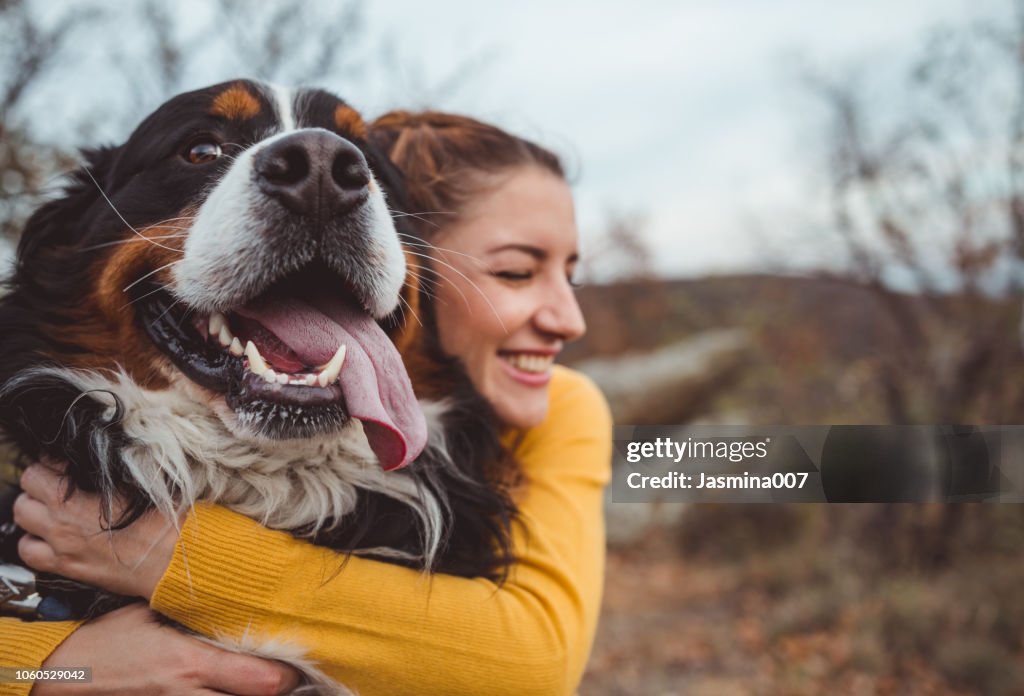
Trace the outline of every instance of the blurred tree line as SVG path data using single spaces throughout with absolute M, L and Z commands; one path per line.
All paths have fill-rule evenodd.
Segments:
M 156 0 L 141 0 L 113 4 L 96 1 L 52 3 L 23 0 L 0 0 L 0 234 L 14 238 L 43 193 L 75 162 L 75 146 L 91 143 L 97 130 L 124 136 L 143 114 L 168 97 L 187 88 L 243 75 L 290 84 L 315 82 L 329 75 L 334 83 L 360 68 L 359 51 L 363 49 L 362 6 L 356 2 L 314 4 L 293 0 L 253 3 L 234 0 L 187 4 L 177 9 Z M 79 67 L 88 63 L 90 73 L 84 76 Z M 76 84 L 73 90 L 66 89 L 69 76 Z M 83 90 L 84 79 L 93 83 Z
M 315 3 L 292 0 L 183 2 L 179 5 L 153 0 L 51 2 L 39 0 L 0 0 L 0 237 L 14 238 L 29 214 L 41 201 L 40 196 L 56 189 L 59 174 L 74 165 L 77 147 L 124 138 L 140 118 L 175 93 L 234 78 L 247 77 L 288 85 L 319 85 L 353 100 L 356 106 L 371 93 L 389 98 L 400 95 L 404 108 L 423 103 L 438 106 L 483 67 L 480 55 L 471 54 L 448 74 L 432 82 L 390 38 L 373 36 L 367 27 L 362 0 Z
M 892 77 L 890 66 L 875 62 L 869 75 L 807 70 L 804 81 L 823 118 L 822 156 L 816 169 L 824 178 L 828 233 L 836 235 L 846 256 L 848 271 L 835 274 L 871 290 L 879 320 L 891 326 L 894 342 L 869 356 L 861 375 L 881 393 L 885 419 L 892 423 L 937 422 L 1021 423 L 1024 415 L 1021 302 L 1024 291 L 1024 2 L 1015 1 L 1006 16 L 984 18 L 967 25 L 934 29 L 922 43 L 909 67 L 881 94 L 871 88 Z
M 575 353 L 633 350 L 724 324 L 753 328 L 761 339 L 762 357 L 779 375 L 774 396 L 759 393 L 741 408 L 764 411 L 775 422 L 808 422 L 941 423 L 1024 423 L 1024 373 L 1022 303 L 1024 299 L 1024 0 L 1013 0 L 1003 12 L 960 25 L 937 27 L 907 49 L 911 60 L 898 63 L 862 56 L 859 69 L 816 66 L 799 70 L 801 92 L 809 108 L 793 117 L 797 128 L 812 120 L 802 137 L 815 184 L 807 199 L 811 225 L 792 219 L 773 222 L 775 227 L 810 227 L 797 242 L 828 253 L 812 283 L 748 277 L 705 279 L 669 285 L 652 273 L 655 257 L 644 241 L 644 216 L 636 213 L 609 215 L 602 235 L 585 250 L 586 276 L 615 286 L 585 289 L 580 299 L 592 314 L 590 333 Z

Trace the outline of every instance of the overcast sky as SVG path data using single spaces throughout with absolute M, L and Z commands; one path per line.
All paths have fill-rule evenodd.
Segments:
M 798 86 L 799 65 L 858 70 L 882 81 L 901 72 L 929 29 L 940 23 L 963 24 L 980 15 L 1008 16 L 1009 0 L 861 0 L 857 2 L 806 0 L 656 0 L 565 2 L 536 0 L 502 3 L 467 0 L 390 0 L 365 3 L 367 46 L 389 43 L 403 71 L 385 80 L 372 73 L 367 81 L 330 86 L 370 116 L 392 107 L 437 107 L 466 112 L 543 142 L 565 156 L 573 172 L 584 251 L 611 211 L 646 216 L 646 235 L 657 256 L 657 269 L 668 276 L 763 268 L 773 257 L 794 255 L 793 230 L 816 202 L 811 193 L 819 148 L 813 104 Z M 38 97 L 48 103 L 104 79 L 86 65 L 106 43 L 86 41 L 61 75 L 68 83 Z M 204 22 L 202 0 L 185 0 L 174 8 L 187 20 Z M 246 72 L 244 66 L 232 65 L 228 74 L 196 74 L 194 88 Z M 884 92 L 874 107 L 882 113 L 899 94 Z M 453 74 L 463 74 L 453 90 L 433 91 Z M 61 131 L 59 118 L 40 126 Z M 123 132 L 99 133 L 110 140 L 123 138 Z M 129 31 L 121 39 L 127 46 L 134 39 Z
M 475 56 L 482 62 L 475 77 L 444 102 L 445 107 L 467 111 L 538 139 L 567 154 L 577 170 L 576 191 L 584 243 L 610 210 L 643 212 L 648 218 L 647 234 L 658 254 L 659 269 L 672 276 L 757 267 L 766 253 L 777 253 L 786 236 L 774 229 L 806 209 L 815 160 L 815 121 L 796 78 L 801 61 L 884 74 L 902 68 L 929 28 L 940 22 L 963 24 L 982 12 L 997 13 L 1008 6 L 998 0 L 863 0 L 854 3 L 813 0 L 709 0 L 555 3 L 537 0 L 501 4 L 453 0 L 423 2 L 381 2 L 368 5 L 368 30 L 393 34 L 398 52 L 416 62 L 404 91 L 414 96 L 420 77 L 435 83 Z M 375 112 L 390 105 L 386 98 L 368 97 L 364 108 Z

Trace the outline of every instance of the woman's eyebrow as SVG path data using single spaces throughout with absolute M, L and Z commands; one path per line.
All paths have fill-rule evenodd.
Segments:
M 548 256 L 548 252 L 542 248 L 526 244 L 518 243 L 510 243 L 492 249 L 487 253 L 494 254 L 509 250 L 516 250 L 527 254 L 539 261 L 545 260 Z
M 543 248 L 521 243 L 509 243 L 490 250 L 488 254 L 497 254 L 509 250 L 513 250 L 528 254 L 538 261 L 543 261 L 548 258 L 549 252 Z M 579 258 L 579 254 L 575 251 L 566 260 L 566 264 L 574 264 L 578 262 Z

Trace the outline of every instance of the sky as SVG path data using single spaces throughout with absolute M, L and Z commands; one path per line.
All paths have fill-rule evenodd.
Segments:
M 660 272 L 673 276 L 756 269 L 787 251 L 787 236 L 772 230 L 797 217 L 810 204 L 818 153 L 816 124 L 798 80 L 801 64 L 882 73 L 904 66 L 929 29 L 939 23 L 964 24 L 981 11 L 1005 8 L 1000 2 L 952 0 L 863 0 L 853 3 L 794 0 L 716 0 L 555 3 L 538 0 L 499 4 L 452 0 L 371 4 L 367 18 L 370 31 L 394 31 L 402 54 L 416 60 L 416 76 L 435 82 L 476 56 L 479 67 L 473 78 L 445 100 L 444 107 L 469 112 L 541 141 L 567 156 L 576 172 L 575 189 L 584 252 L 610 214 L 639 213 L 646 221 L 644 231 Z M 385 98 L 366 104 L 371 112 L 388 105 Z
M 930 29 L 941 23 L 961 25 L 980 15 L 1007 14 L 1008 0 L 861 0 L 855 4 L 814 0 L 657 0 L 566 2 L 542 0 L 496 3 L 467 0 L 381 0 L 364 4 L 365 32 L 372 46 L 388 45 L 399 68 L 381 80 L 379 72 L 345 85 L 344 97 L 370 116 L 391 108 L 435 107 L 468 113 L 545 144 L 563 156 L 572 174 L 584 258 L 612 216 L 638 216 L 657 271 L 669 277 L 768 269 L 782 259 L 822 263 L 821 251 L 805 247 L 792 232 L 818 203 L 814 195 L 820 153 L 820 122 L 798 79 L 802 65 L 890 78 L 901 71 Z M 86 42 L 64 72 L 65 82 L 40 100 L 74 93 L 99 78 L 85 66 L 105 42 Z M 184 0 L 172 10 L 201 23 L 204 17 L 202 0 Z M 195 88 L 226 77 L 199 72 L 194 76 Z M 462 75 L 450 89 L 438 89 L 454 74 Z M 881 113 L 891 106 L 884 96 L 875 106 Z M 134 41 L 129 31 L 120 39 L 127 45 Z M 100 131 L 108 139 L 124 135 Z M 230 70 L 244 75 L 244 65 Z

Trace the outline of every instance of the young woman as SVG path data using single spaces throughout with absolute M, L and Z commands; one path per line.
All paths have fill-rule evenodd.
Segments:
M 506 583 L 423 573 L 381 562 L 352 557 L 337 575 L 338 556 L 216 506 L 197 506 L 183 521 L 180 536 L 155 513 L 113 534 L 98 534 L 97 499 L 80 493 L 63 503 L 58 477 L 39 464 L 26 471 L 16 519 L 31 534 L 20 548 L 27 563 L 119 592 L 147 598 L 151 608 L 207 636 L 271 635 L 296 642 L 329 675 L 360 693 L 573 693 L 582 675 L 596 627 L 604 562 L 602 498 L 610 467 L 610 416 L 602 396 L 585 377 L 551 364 L 563 346 L 586 329 L 570 285 L 577 257 L 577 234 L 570 190 L 558 159 L 542 148 L 475 120 L 450 114 L 395 112 L 378 119 L 371 130 L 407 177 L 418 230 L 431 244 L 423 250 L 437 272 L 426 277 L 434 296 L 441 347 L 462 360 L 475 386 L 493 405 L 524 475 L 515 495 L 520 514 L 513 533 L 514 564 Z M 231 655 L 154 624 L 150 610 L 130 606 L 85 625 L 0 623 L 0 662 L 28 667 L 92 666 L 93 685 L 38 684 L 32 693 L 277 693 L 295 683 L 291 671 L 254 658 Z M 0 685 L 0 693 L 27 693 L 27 685 Z

